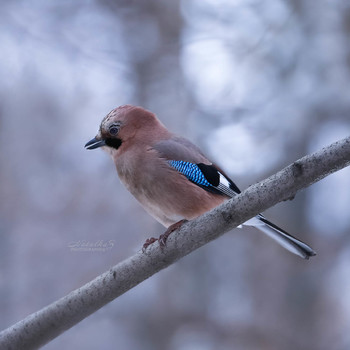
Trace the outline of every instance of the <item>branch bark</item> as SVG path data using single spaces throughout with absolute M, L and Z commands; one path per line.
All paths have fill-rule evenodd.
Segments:
M 140 252 L 116 265 L 108 271 L 64 297 L 42 309 L 32 314 L 0 333 L 0 349 L 37 349 L 56 337 L 108 303 L 140 283 L 160 270 L 165 268 L 186 255 L 218 237 L 279 202 L 292 197 L 300 190 L 307 187 L 328 175 L 349 165 L 350 161 L 350 136 L 326 147 L 319 151 L 298 160 L 272 176 L 250 187 L 239 195 L 200 217 L 185 224 L 168 238 L 166 249 L 161 250 L 157 244 L 151 245 L 145 253 Z

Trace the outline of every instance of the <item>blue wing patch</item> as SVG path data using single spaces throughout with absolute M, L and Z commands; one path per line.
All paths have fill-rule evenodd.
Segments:
M 236 185 L 228 178 L 218 171 L 214 165 L 207 165 L 202 163 L 196 164 L 189 162 L 177 160 L 168 160 L 169 165 L 185 176 L 190 181 L 208 191 L 216 194 L 225 195 L 229 197 L 233 197 L 241 192 Z
M 171 166 L 184 175 L 191 181 L 200 186 L 208 187 L 212 187 L 212 185 L 207 181 L 199 167 L 195 164 L 189 162 L 181 161 L 170 160 L 169 163 Z

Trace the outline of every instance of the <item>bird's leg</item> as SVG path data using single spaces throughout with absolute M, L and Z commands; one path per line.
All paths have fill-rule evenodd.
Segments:
M 160 235 L 158 239 L 160 247 L 162 248 L 166 246 L 166 242 L 170 234 L 179 228 L 186 222 L 189 220 L 184 219 L 175 223 L 168 227 L 168 228 L 164 233 Z

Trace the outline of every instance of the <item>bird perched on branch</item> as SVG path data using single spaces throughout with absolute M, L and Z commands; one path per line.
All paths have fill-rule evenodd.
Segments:
M 164 246 L 170 233 L 180 226 L 183 222 L 197 217 L 240 193 L 239 189 L 229 177 L 203 154 L 199 148 L 186 139 L 175 135 L 169 131 L 165 127 L 154 114 L 140 107 L 125 105 L 114 109 L 102 120 L 98 134 L 84 146 L 88 149 L 103 148 L 109 152 L 113 159 L 119 176 L 122 182 L 141 204 L 149 214 L 166 227 L 167 231 L 159 238 L 160 245 Z M 295 238 L 266 219 L 264 215 L 260 214 L 254 218 L 247 221 L 245 225 L 255 226 L 290 251 L 306 259 L 316 254 L 309 246 Z M 146 241 L 144 249 L 158 239 L 152 238 Z

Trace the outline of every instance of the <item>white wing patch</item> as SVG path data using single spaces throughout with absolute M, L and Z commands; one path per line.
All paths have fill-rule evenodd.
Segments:
M 230 187 L 229 181 L 219 172 L 218 172 L 220 176 L 220 183 L 229 188 L 230 188 L 229 185 Z
M 222 174 L 219 172 L 218 172 L 220 177 L 219 178 L 219 184 L 216 188 L 222 192 L 223 193 L 230 197 L 233 197 L 238 194 L 230 188 L 230 184 L 226 177 Z

